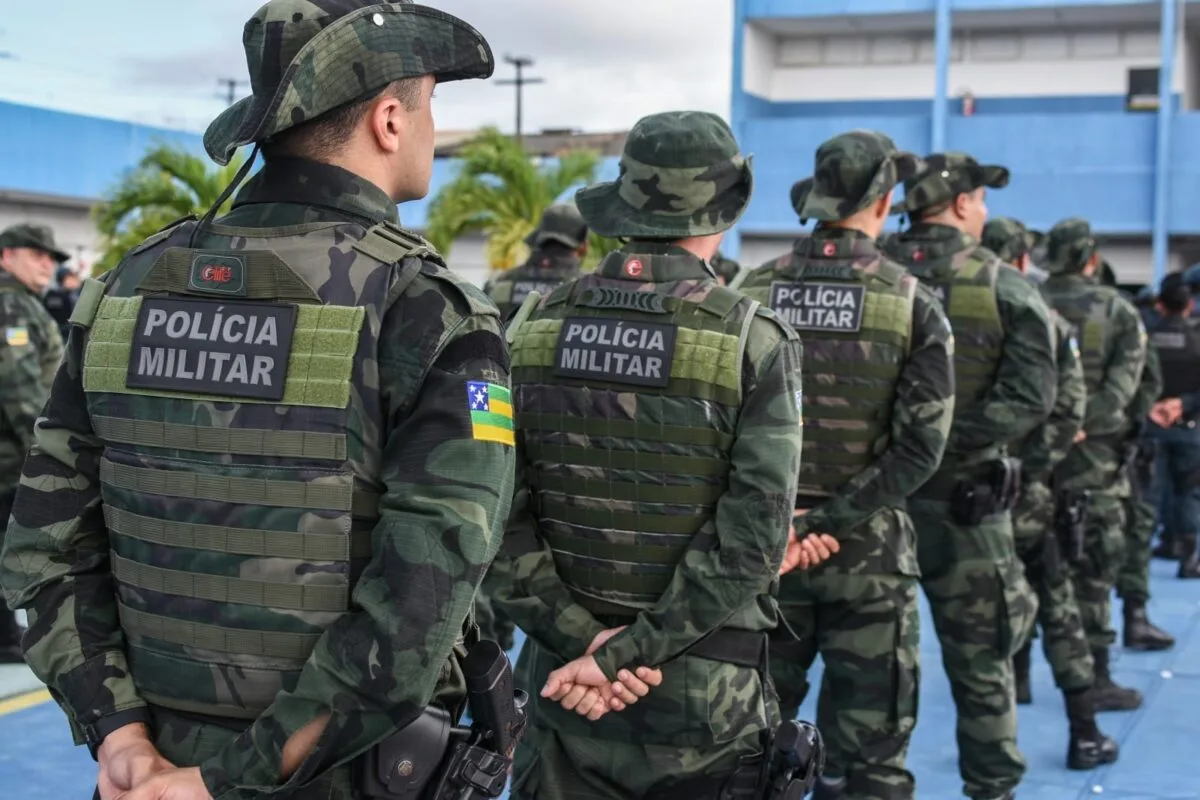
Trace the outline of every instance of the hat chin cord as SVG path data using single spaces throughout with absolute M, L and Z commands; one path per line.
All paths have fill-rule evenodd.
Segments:
M 221 193 L 197 224 L 189 236 L 188 246 L 193 249 L 196 244 L 196 239 L 200 232 L 212 222 L 221 206 L 237 189 L 241 185 L 252 168 L 260 150 L 260 145 L 256 142 L 249 157 L 242 165 L 230 183 Z

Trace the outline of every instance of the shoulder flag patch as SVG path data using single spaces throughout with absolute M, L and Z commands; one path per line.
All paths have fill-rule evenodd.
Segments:
M 511 395 L 508 389 L 496 384 L 479 381 L 467 381 L 468 406 L 471 418 L 473 439 L 494 442 L 511 446 L 515 444 Z
M 19 327 L 7 327 L 5 330 L 5 340 L 8 345 L 14 347 L 26 346 L 29 342 L 28 327 L 21 326 Z

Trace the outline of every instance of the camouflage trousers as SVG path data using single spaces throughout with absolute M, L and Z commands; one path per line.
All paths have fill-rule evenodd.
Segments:
M 1028 484 L 1023 490 L 1021 500 L 1013 515 L 1016 550 L 1024 565 L 1026 578 L 1035 592 L 1038 600 L 1037 621 L 1043 633 L 1043 649 L 1058 688 L 1065 692 L 1089 688 L 1094 684 L 1093 661 L 1070 576 L 1064 563 L 1057 575 L 1047 572 L 1046 555 L 1047 537 L 1053 537 L 1055 498 L 1045 483 Z M 1058 546 L 1053 538 L 1051 546 Z
M 782 615 L 801 640 L 794 643 L 772 644 L 770 665 L 783 719 L 795 719 L 808 689 L 807 673 L 819 651 L 825 666 L 816 724 L 826 742 L 826 775 L 847 779 L 841 800 L 911 800 L 915 790 L 914 776 L 904 766 L 916 719 L 919 682 L 919 610 L 916 577 L 793 573 L 782 580 L 778 599 Z
M 965 795 L 972 798 L 997 798 L 1019 784 L 1027 766 L 1017 747 L 1015 689 L 1011 658 L 1030 634 L 1036 613 L 1036 600 L 1023 575 L 1023 568 L 1015 553 L 1012 523 L 1009 513 L 993 515 L 976 527 L 963 527 L 952 520 L 949 502 L 920 495 L 910 498 L 910 513 L 916 526 L 922 587 L 929 601 L 957 711 L 956 735 Z
M 1116 581 L 1117 596 L 1127 601 L 1145 603 L 1150 599 L 1149 574 L 1152 541 L 1157 522 L 1157 509 L 1148 488 L 1139 496 L 1130 498 L 1125 502 L 1126 528 L 1126 549 Z
M 567 734 L 540 726 L 534 733 L 537 746 L 531 748 L 524 739 L 516 751 L 510 797 L 514 800 L 688 800 L 724 800 L 722 785 L 743 759 L 754 759 L 764 751 L 762 736 L 743 737 L 714 747 L 702 748 L 614 741 L 609 739 Z M 751 800 L 755 795 L 745 794 L 738 799 Z
M 481 639 L 496 641 L 507 652 L 514 647 L 515 625 L 503 610 L 490 600 L 494 592 L 494 583 L 496 579 L 492 578 L 493 573 L 489 570 L 485 575 L 476 595 L 475 610 L 476 621 L 480 630 Z
M 1072 568 L 1072 580 L 1090 648 L 1094 651 L 1110 647 L 1117 639 L 1111 623 L 1111 594 L 1117 577 L 1124 562 L 1126 548 L 1125 544 L 1126 498 L 1094 491 L 1090 502 L 1085 540 L 1085 562 Z

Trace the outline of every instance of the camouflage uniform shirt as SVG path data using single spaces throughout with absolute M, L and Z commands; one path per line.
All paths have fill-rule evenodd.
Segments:
M 26 455 L 33 441 L 34 424 L 50 391 L 52 380 L 63 356 L 63 342 L 57 326 L 45 309 L 40 298 L 8 273 L 0 269 L 0 397 L 0 496 L 15 490 Z M 0 521 L 0 532 L 8 522 L 6 514 Z
M 508 386 L 508 359 L 498 315 L 484 296 L 433 261 L 422 261 L 417 276 L 383 318 L 378 346 L 379 400 L 385 422 L 379 519 L 372 532 L 372 555 L 353 587 L 351 607 L 320 636 L 294 687 L 279 692 L 273 704 L 213 757 L 198 766 L 214 798 L 259 797 L 306 783 L 326 770 L 345 763 L 417 717 L 435 696 L 449 706 L 462 700 L 462 677 L 452 658 L 486 565 L 495 553 L 512 496 L 513 446 L 474 438 L 466 397 L 469 380 Z M 102 504 L 99 463 L 106 446 L 94 433 L 80 376 L 86 336 L 76 336 L 59 372 L 22 477 L 8 538 L 0 563 L 0 578 L 10 606 L 28 608 L 33 632 L 25 639 L 27 661 L 66 711 L 76 730 L 116 711 L 146 705 L 127 670 Z M 379 188 L 337 167 L 293 159 L 272 160 L 241 192 L 222 225 L 252 230 L 344 220 L 350 230 L 384 221 L 399 222 L 395 205 Z M 282 748 L 289 737 L 320 714 L 332 715 L 315 749 L 285 785 L 278 784 Z M 330 251 L 330 281 L 341 282 L 350 303 L 360 295 L 364 279 L 338 251 Z M 137 279 L 148 266 L 137 252 L 108 276 L 110 284 Z

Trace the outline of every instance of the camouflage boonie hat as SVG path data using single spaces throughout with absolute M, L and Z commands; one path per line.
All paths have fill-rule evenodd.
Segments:
M 925 158 L 925 169 L 904 183 L 905 199 L 892 207 L 892 213 L 914 213 L 951 200 L 958 196 L 984 187 L 999 189 L 1009 185 L 1010 171 L 1004 167 L 993 165 L 981 165 L 972 157 L 962 152 L 950 152 L 930 155 Z
M 341 106 L 366 99 L 394 81 L 432 74 L 438 82 L 491 77 L 495 63 L 489 44 L 477 30 L 450 14 L 406 0 L 270 0 L 245 24 L 243 38 L 252 93 L 216 117 L 204 134 L 204 147 L 213 160 L 224 166 L 240 146 L 263 140 Z
M 573 205 L 564 203 L 550 206 L 544 211 L 538 228 L 525 239 L 525 243 L 533 247 L 553 241 L 572 249 L 579 248 L 588 238 L 588 228 L 577 208 Z
M 899 183 L 916 175 L 922 166 L 921 159 L 914 154 L 898 150 L 890 136 L 875 131 L 855 130 L 837 136 L 823 143 L 817 150 L 813 177 L 799 181 L 791 189 L 791 202 L 803 225 L 809 218 L 821 221 L 838 221 L 848 218 L 883 197 Z
M 1088 222 L 1080 218 L 1069 218 L 1056 224 L 1047 235 L 1047 244 L 1046 266 L 1051 273 L 1077 273 L 1082 271 L 1098 247 Z
M 51 255 L 60 264 L 69 260 L 70 255 L 57 247 L 52 229 L 47 226 L 24 223 L 14 225 L 0 232 L 0 250 L 7 248 L 29 248 L 43 251 Z
M 638 121 L 628 135 L 620 164 L 620 173 L 617 181 L 598 184 L 579 190 L 574 200 L 588 225 L 600 235 L 615 238 L 679 239 L 721 233 L 732 227 L 747 209 L 753 188 L 751 158 L 741 154 L 733 133 L 725 121 L 711 112 L 681 111 L 650 115 Z
M 982 245 L 996 254 L 1003 260 L 1011 263 L 1032 251 L 1036 242 L 1036 236 L 1017 220 L 1005 217 L 997 217 L 989 220 L 983 230 Z

